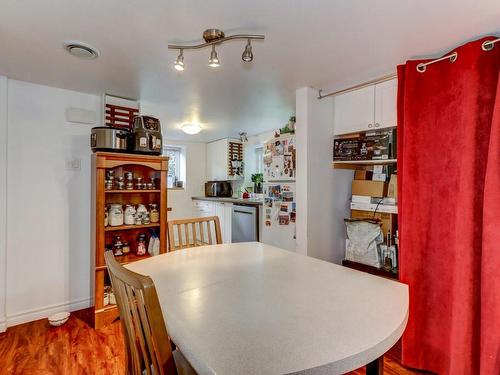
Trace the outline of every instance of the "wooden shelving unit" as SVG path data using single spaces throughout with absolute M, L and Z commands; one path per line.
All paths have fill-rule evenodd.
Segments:
M 133 225 L 112 226 L 105 227 L 104 231 L 106 232 L 111 231 L 135 230 L 139 229 L 148 228 L 152 228 L 161 226 L 161 224 L 159 223 L 155 223 L 151 224 Z
M 131 253 L 116 258 L 122 265 L 149 257 L 149 254 L 139 256 L 135 254 L 137 236 L 141 233 L 146 234 L 149 240 L 149 231 L 154 230 L 160 241 L 160 253 L 165 253 L 167 248 L 167 177 L 168 157 L 99 152 L 92 155 L 92 242 L 93 246 L 92 257 L 92 291 L 94 299 L 94 305 L 90 312 L 85 314 L 90 324 L 96 328 L 103 327 L 120 317 L 116 305 L 104 305 L 104 286 L 110 284 L 104 259 L 104 249 L 112 247 L 113 238 L 118 235 L 125 241 L 130 243 Z M 159 223 L 140 225 L 105 226 L 104 218 L 106 206 L 111 203 L 130 204 L 136 205 L 140 203 L 147 205 L 151 203 L 158 204 L 160 219 Z M 116 177 L 121 176 L 127 171 L 133 172 L 135 178 L 140 176 L 144 179 L 155 178 L 159 188 L 152 190 L 105 190 L 104 185 L 106 170 L 114 169 Z
M 243 169 L 243 165 L 238 168 L 233 167 L 232 162 L 234 161 L 243 162 L 243 143 L 234 141 L 228 141 L 228 172 L 229 176 L 235 176 L 238 172 L 241 176 Z
M 333 169 L 364 170 L 372 170 L 374 165 L 390 165 L 397 164 L 397 159 L 386 159 L 384 160 L 356 160 L 332 161 L 331 165 Z M 376 275 L 392 279 L 399 279 L 399 273 L 386 270 L 382 268 L 378 268 L 355 262 L 344 259 L 342 263 L 343 266 Z M 377 215 L 395 215 L 392 217 L 397 217 L 398 212 L 396 207 L 380 205 L 377 208 Z M 351 204 L 351 212 L 362 211 L 369 213 L 373 213 L 376 211 L 371 207 L 378 205 L 367 204 L 369 205 L 357 204 L 354 208 Z M 391 233 L 393 232 L 391 227 Z
M 397 163 L 397 159 L 387 159 L 383 160 L 360 160 L 338 161 L 332 161 L 332 168 L 337 169 L 342 169 L 363 170 L 368 170 L 372 169 L 374 165 L 388 165 Z
M 342 265 L 349 268 L 356 269 L 356 270 L 383 277 L 398 280 L 399 278 L 399 273 L 395 273 L 382 268 L 378 268 L 371 266 L 351 261 L 345 259 L 342 261 Z

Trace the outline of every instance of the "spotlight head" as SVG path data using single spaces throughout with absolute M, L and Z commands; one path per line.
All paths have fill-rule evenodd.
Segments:
M 250 39 L 249 39 L 242 55 L 242 60 L 245 62 L 250 62 L 253 60 L 253 56 L 251 43 Z
M 215 49 L 215 45 L 212 45 L 212 50 L 211 52 L 208 66 L 211 67 L 215 68 L 220 66 L 220 61 L 219 61 L 217 53 Z
M 178 71 L 184 71 L 184 65 L 183 52 L 184 51 L 180 50 L 180 53 L 177 58 L 174 64 L 174 68 Z

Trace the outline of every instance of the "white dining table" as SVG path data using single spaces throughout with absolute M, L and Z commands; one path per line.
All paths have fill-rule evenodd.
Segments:
M 341 374 L 368 364 L 369 372 L 376 374 L 382 355 L 398 341 L 406 326 L 408 315 L 408 289 L 407 285 L 257 242 L 250 242 L 199 247 L 175 251 L 128 264 L 128 269 L 151 277 L 154 281 L 169 335 L 198 374 Z

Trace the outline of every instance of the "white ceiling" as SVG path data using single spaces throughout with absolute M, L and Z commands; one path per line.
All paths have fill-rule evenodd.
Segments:
M 500 1 L 496 0 L 336 0 L 279 0 L 213 0 L 209 1 L 169 0 L 56 0 L 50 1 L 28 0 L 0 0 L 0 74 L 16 79 L 92 93 L 108 93 L 147 101 L 161 119 L 168 137 L 203 141 L 236 135 L 240 130 L 253 134 L 282 126 L 294 112 L 295 89 L 305 86 L 320 88 L 337 88 L 376 77 L 394 71 L 396 65 L 410 58 L 435 56 L 463 42 L 487 34 L 500 32 Z M 217 71 L 207 67 L 209 49 L 185 53 L 186 70 L 180 74 L 171 67 L 177 52 L 167 50 L 167 43 L 198 41 L 203 30 L 210 27 L 222 28 L 227 34 L 243 32 L 265 33 L 265 42 L 254 42 L 254 62 L 249 66 L 240 62 L 245 41 L 228 43 L 218 48 L 222 65 Z M 66 40 L 80 40 L 92 44 L 102 52 L 101 58 L 93 61 L 79 60 L 63 51 L 62 44 Z M 200 121 L 205 130 L 197 136 L 186 136 L 178 129 L 181 122 Z

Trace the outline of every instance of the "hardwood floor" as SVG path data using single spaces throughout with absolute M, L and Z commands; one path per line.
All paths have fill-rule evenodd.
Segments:
M 125 375 L 125 356 L 120 323 L 116 322 L 104 328 L 97 330 L 93 329 L 76 317 L 72 316 L 68 322 L 61 327 L 54 328 L 49 326 L 46 319 L 24 324 L 9 328 L 5 333 L 0 334 L 0 374 L 4 375 L 84 375 L 88 374 L 107 375 Z M 398 356 L 397 348 L 390 351 L 385 359 L 384 375 L 413 375 L 422 373 L 405 369 L 394 358 Z M 365 375 L 364 368 L 349 373 L 349 375 Z

